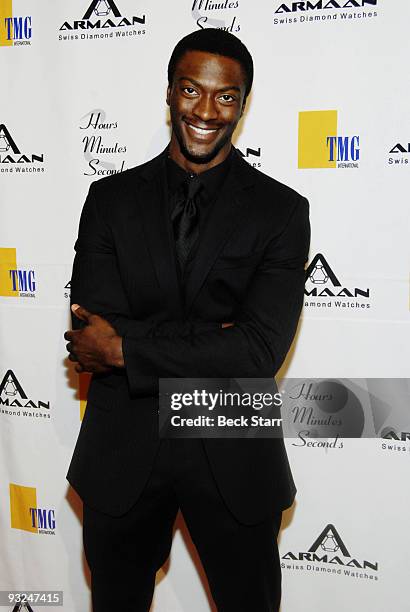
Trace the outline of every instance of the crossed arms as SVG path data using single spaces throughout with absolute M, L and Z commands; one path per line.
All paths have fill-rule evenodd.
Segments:
M 72 276 L 72 302 L 82 306 L 73 317 L 73 331 L 65 334 L 71 359 L 77 362 L 77 371 L 109 372 L 113 367 L 125 368 L 132 396 L 154 391 L 159 377 L 272 377 L 280 368 L 295 334 L 302 305 L 305 275 L 304 267 L 308 254 L 310 234 L 307 200 L 296 194 L 289 207 L 290 212 L 288 220 L 281 232 L 270 241 L 232 323 L 204 322 L 195 320 L 155 322 L 133 319 L 120 277 L 115 249 L 110 229 L 99 213 L 95 191 L 92 185 L 82 212 Z M 109 301 L 104 287 L 110 287 Z

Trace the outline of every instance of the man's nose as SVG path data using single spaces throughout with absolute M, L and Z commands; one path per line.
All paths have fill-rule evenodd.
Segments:
M 206 122 L 217 118 L 217 109 L 215 101 L 211 95 L 201 95 L 198 100 L 194 110 L 194 114 L 203 121 Z

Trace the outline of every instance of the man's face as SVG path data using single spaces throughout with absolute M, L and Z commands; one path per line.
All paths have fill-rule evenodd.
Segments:
M 245 75 L 239 62 L 230 58 L 200 51 L 187 51 L 177 64 L 172 85 L 167 91 L 167 102 L 170 107 L 172 130 L 171 148 L 178 144 L 179 154 L 191 163 L 204 164 L 224 158 L 229 151 L 232 135 L 244 110 L 245 84 Z

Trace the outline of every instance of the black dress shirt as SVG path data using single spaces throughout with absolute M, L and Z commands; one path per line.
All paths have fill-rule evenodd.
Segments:
M 199 224 L 199 237 L 196 243 L 191 250 L 187 261 L 184 278 L 189 274 L 196 251 L 206 217 L 215 202 L 229 171 L 234 151 L 231 147 L 231 151 L 225 160 L 216 166 L 197 175 L 203 186 L 198 196 Z M 170 217 L 175 206 L 184 182 L 192 175 L 185 170 L 169 157 L 166 158 L 166 177 L 167 185 L 165 191 L 168 198 L 169 215 Z M 178 265 L 178 277 L 180 281 L 182 280 L 179 273 Z

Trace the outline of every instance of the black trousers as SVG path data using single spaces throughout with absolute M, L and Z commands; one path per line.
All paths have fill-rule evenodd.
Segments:
M 226 507 L 214 480 L 201 439 L 163 439 L 161 444 L 152 473 L 142 494 L 130 511 L 120 517 L 112 517 L 97 511 L 84 504 L 83 535 L 85 555 L 91 571 L 93 612 L 115 612 L 119 611 L 148 612 L 152 599 L 157 571 L 167 559 L 171 548 L 173 525 L 179 508 L 182 513 L 205 570 L 213 598 L 219 612 L 275 612 L 279 610 L 281 591 L 281 573 L 277 542 L 282 513 L 272 513 L 272 518 L 256 525 L 247 526 L 238 522 Z

